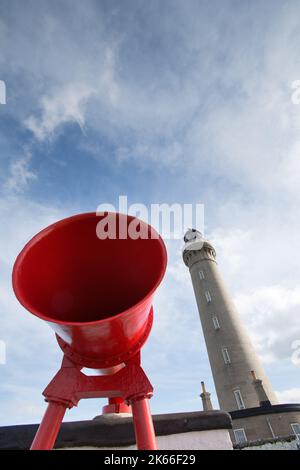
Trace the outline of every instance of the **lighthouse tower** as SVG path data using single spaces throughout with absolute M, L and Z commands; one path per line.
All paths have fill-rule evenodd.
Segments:
M 279 404 L 259 359 L 236 309 L 220 275 L 216 261 L 216 253 L 214 248 L 196 229 L 189 229 L 184 238 L 183 259 L 190 272 L 203 330 L 220 408 L 230 413 L 233 424 L 232 441 L 239 446 L 247 445 L 247 441 L 260 441 L 264 439 L 284 438 L 288 436 L 296 437 L 300 441 L 300 403 Z M 201 396 L 204 410 L 211 410 L 210 396 L 202 382 L 202 392 Z
M 183 261 L 189 268 L 199 312 L 218 399 L 221 409 L 231 411 L 276 404 L 277 400 L 257 354 L 220 275 L 216 260 L 216 253 L 214 247 L 196 230 L 192 229 L 187 231 L 184 238 Z

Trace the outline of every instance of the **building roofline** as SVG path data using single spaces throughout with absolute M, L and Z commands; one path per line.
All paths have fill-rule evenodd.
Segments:
M 269 405 L 238 410 L 230 411 L 229 413 L 231 416 L 232 420 L 244 418 L 252 417 L 260 415 L 266 415 L 279 413 L 296 412 L 300 412 L 300 403 L 294 403 L 290 404 L 285 404 Z
M 96 447 L 114 447 L 125 446 L 135 444 L 135 438 L 132 417 L 119 417 L 115 415 L 102 415 L 92 420 L 63 423 L 55 445 L 56 448 L 89 446 Z M 213 430 L 220 429 L 232 429 L 232 424 L 230 416 L 227 412 L 216 410 L 212 411 L 153 415 L 154 426 L 156 435 L 159 436 L 197 431 Z M 38 427 L 35 423 L 27 425 L 21 425 L 0 427 L 0 449 L 21 450 L 29 448 L 36 432 Z

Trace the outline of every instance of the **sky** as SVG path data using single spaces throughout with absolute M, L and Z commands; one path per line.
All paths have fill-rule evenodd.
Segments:
M 11 274 L 14 260 L 27 241 L 41 229 L 53 222 L 73 214 L 95 210 L 102 203 L 118 204 L 119 195 L 126 195 L 130 204 L 204 204 L 204 234 L 215 246 L 220 270 L 260 356 L 281 403 L 300 402 L 300 361 L 293 360 L 294 346 L 300 338 L 300 106 L 293 98 L 295 81 L 300 79 L 300 4 L 295 0 L 254 0 L 250 2 L 233 0 L 155 0 L 99 1 L 87 0 L 0 0 L 0 79 L 6 84 L 6 104 L 0 104 L 0 339 L 6 346 L 6 364 L 0 364 L 0 425 L 40 422 L 45 406 L 41 393 L 58 368 L 62 356 L 50 327 L 21 308 L 12 291 Z M 169 258 L 167 273 L 156 297 L 154 327 L 142 353 L 143 366 L 156 390 L 150 404 L 153 414 L 201 410 L 200 383 L 203 379 L 216 407 L 217 401 L 195 300 L 188 271 L 181 258 L 182 240 L 166 240 Z M 78 407 L 67 412 L 66 420 L 90 419 L 100 413 L 104 400 L 81 400 Z

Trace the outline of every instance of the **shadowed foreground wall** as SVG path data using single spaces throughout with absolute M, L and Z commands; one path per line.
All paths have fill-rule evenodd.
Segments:
M 229 431 L 232 425 L 229 414 L 222 411 L 209 411 L 205 412 L 182 413 L 158 415 L 153 416 L 155 430 L 158 440 L 158 449 L 180 449 L 185 450 L 192 449 L 232 449 Z M 68 448 L 79 449 L 135 449 L 135 440 L 132 417 L 121 417 L 117 415 L 102 415 L 90 421 L 71 422 L 63 424 L 56 443 L 55 448 L 59 449 Z M 0 428 L 0 449 L 29 449 L 38 425 L 21 425 L 19 426 L 9 426 Z

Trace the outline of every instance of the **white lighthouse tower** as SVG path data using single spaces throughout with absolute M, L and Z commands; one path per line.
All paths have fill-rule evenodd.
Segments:
M 232 413 L 232 417 L 237 417 L 238 431 L 244 431 L 237 440 L 246 440 L 253 436 L 259 438 L 261 434 L 273 437 L 274 432 L 270 424 L 270 418 L 262 420 L 262 416 L 265 412 L 278 413 L 282 409 L 277 407 L 291 405 L 277 405 L 277 399 L 259 358 L 254 348 L 232 300 L 226 288 L 217 266 L 215 249 L 209 242 L 202 237 L 201 233 L 194 229 L 189 229 L 184 238 L 183 259 L 190 272 L 207 349 L 220 408 Z M 263 427 L 267 427 L 265 431 L 260 433 Z M 244 429 L 249 428 L 248 436 Z M 300 415 L 297 411 L 297 420 Z M 248 424 L 244 424 L 246 419 Z

